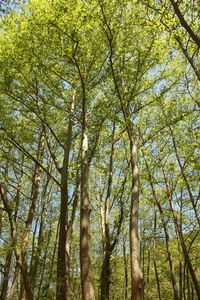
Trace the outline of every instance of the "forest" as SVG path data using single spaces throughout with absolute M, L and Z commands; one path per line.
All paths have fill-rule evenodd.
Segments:
M 2 0 L 0 7 L 0 300 L 195 300 L 200 299 L 200 191 L 199 183 L 200 173 L 199 157 L 200 125 L 199 120 L 200 98 L 200 4 L 198 0 L 44 0 L 15 1 Z

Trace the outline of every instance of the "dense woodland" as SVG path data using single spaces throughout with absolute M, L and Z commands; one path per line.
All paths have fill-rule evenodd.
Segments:
M 200 133 L 199 129 L 200 33 L 200 8 L 198 0 L 32 0 L 24 2 L 2 1 L 0 19 L 0 192 L 0 300 L 39 300 L 98 300 L 195 300 L 200 299 L 200 231 L 199 148 Z

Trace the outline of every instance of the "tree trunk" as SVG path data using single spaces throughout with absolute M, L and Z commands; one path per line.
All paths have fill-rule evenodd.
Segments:
M 83 300 L 95 300 L 94 291 L 91 265 L 90 244 L 90 235 L 89 231 L 90 225 L 90 215 L 91 211 L 89 199 L 88 186 L 89 169 L 88 150 L 88 136 L 87 113 L 87 104 L 85 86 L 83 77 L 81 74 L 78 64 L 77 65 L 82 85 L 83 98 L 82 103 L 82 131 L 81 154 L 81 196 L 80 219 L 80 256 L 81 276 L 82 296 Z
M 113 249 L 111 243 L 110 231 L 109 216 L 110 201 L 112 185 L 113 173 L 113 166 L 114 144 L 115 124 L 115 120 L 113 126 L 111 151 L 109 160 L 108 177 L 108 181 L 106 197 L 105 202 L 103 205 L 101 215 L 102 222 L 103 236 L 103 262 L 101 272 L 101 280 L 100 278 L 101 286 L 101 294 L 100 299 L 103 300 L 109 300 L 110 282 L 111 270 L 110 265 L 110 261 Z
M 100 299 L 103 300 L 109 300 L 109 296 L 110 284 L 111 283 L 110 280 L 111 270 L 110 266 L 111 252 L 110 254 L 109 249 L 107 249 L 105 254 L 102 266 L 101 275 L 101 295 Z
M 157 267 L 157 263 L 155 251 L 153 257 L 154 268 L 156 280 L 157 287 L 158 293 L 158 299 L 160 300 L 162 299 L 161 296 L 160 281 L 158 272 Z
M 60 217 L 59 238 L 58 247 L 57 270 L 57 283 L 56 300 L 72 300 L 72 293 L 70 279 L 70 258 L 66 248 L 67 239 L 68 219 L 68 206 L 69 198 L 68 193 L 69 162 L 69 158 L 72 139 L 72 129 L 73 123 L 71 115 L 74 109 L 75 97 L 75 93 L 73 96 L 72 103 L 69 116 L 68 128 L 67 137 L 65 144 L 63 164 L 61 172 L 61 194 Z
M 6 299 L 6 297 L 8 290 L 9 275 L 10 271 L 11 262 L 13 253 L 13 249 L 11 248 L 9 248 L 6 255 L 6 259 L 4 267 L 4 271 L 2 285 L 0 297 L 1 300 Z
M 151 257 L 151 253 L 152 255 L 151 250 L 149 247 L 148 251 L 147 262 L 147 270 L 146 274 L 147 272 L 146 278 L 146 282 L 145 280 L 146 284 L 146 295 L 148 299 L 148 295 L 150 286 L 150 273 Z M 145 294 L 144 297 L 145 299 Z
M 125 238 L 123 238 L 123 254 L 124 266 L 124 270 L 125 274 L 124 275 L 125 279 L 124 286 L 124 300 L 128 300 L 128 264 L 126 254 L 126 249 Z
M 137 152 L 136 137 L 134 133 L 134 135 L 129 133 L 130 143 L 131 166 L 132 170 L 132 181 L 131 202 L 130 225 L 130 248 L 131 270 L 131 275 L 132 289 L 131 300 L 141 300 L 143 297 L 142 293 L 143 289 L 143 280 L 142 273 L 140 269 L 139 258 L 140 250 L 139 246 L 138 227 L 138 221 L 139 199 L 139 172 L 137 162 Z M 130 133 L 132 130 L 129 129 Z
M 3 219 L 4 211 L 4 207 L 3 203 L 0 203 L 0 233 L 1 235 L 2 227 Z
M 183 294 L 184 300 L 186 300 L 186 292 L 187 288 L 186 281 L 186 269 L 187 267 L 185 262 L 184 262 L 183 277 Z
M 161 296 L 160 282 L 159 275 L 157 267 L 156 250 L 156 236 L 157 220 L 157 215 L 155 210 L 154 226 L 154 232 L 153 249 L 153 262 L 155 274 L 157 287 L 158 293 L 158 299 L 160 300 L 162 299 Z

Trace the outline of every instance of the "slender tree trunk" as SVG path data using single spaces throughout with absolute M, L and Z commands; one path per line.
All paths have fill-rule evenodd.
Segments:
M 0 235 L 1 233 L 2 229 L 2 225 L 3 221 L 2 223 L 3 219 L 4 211 L 4 207 L 3 203 L 4 202 L 0 203 Z
M 142 261 L 142 265 L 141 268 L 143 276 L 143 280 L 145 283 L 145 276 L 144 278 L 145 268 L 145 248 L 146 244 L 144 239 L 143 244 L 143 246 L 141 242 L 140 243 L 140 261 Z M 145 284 L 143 284 L 143 292 L 142 290 L 143 299 L 147 298 L 146 297 L 145 292 Z M 145 236 L 145 229 L 144 227 L 142 233 L 141 231 L 141 236 Z M 148 254 L 150 255 L 150 251 Z
M 158 293 L 158 298 L 159 300 L 163 299 L 161 297 L 161 293 L 160 282 L 159 275 L 157 267 L 156 250 L 156 236 L 157 220 L 157 215 L 155 210 L 154 226 L 154 233 L 153 250 L 153 261 L 155 274 L 157 287 Z
M 151 258 L 152 252 L 151 254 L 151 250 L 149 247 L 148 251 L 147 260 L 147 270 L 146 275 L 147 273 L 146 278 L 146 295 L 148 299 L 148 295 L 150 286 L 150 272 Z M 144 298 L 145 300 L 145 297 Z
M 191 285 L 191 300 L 194 300 L 194 288 L 192 282 Z
M 160 282 L 157 266 L 157 261 L 155 253 L 154 254 L 153 258 L 154 268 L 155 274 L 157 287 L 158 295 L 158 299 L 160 300 L 162 299 L 161 297 L 161 293 Z
M 125 238 L 123 238 L 123 252 L 124 268 L 124 280 L 125 278 L 124 283 L 124 300 L 128 300 L 128 265 L 126 253 L 126 249 Z
M 73 229 L 73 225 L 75 217 L 75 215 L 79 198 L 80 188 L 80 179 L 78 177 L 78 171 L 77 174 L 76 187 L 74 193 L 74 198 L 72 206 L 72 210 L 70 219 L 68 223 L 67 233 L 66 242 L 66 250 L 68 254 L 68 258 L 70 256 L 71 248 L 72 237 Z
M 88 186 L 88 171 L 89 173 L 88 166 L 88 133 L 86 113 L 85 109 L 83 109 L 83 123 L 82 144 L 82 148 L 81 171 L 81 201 L 80 236 L 80 256 L 81 270 L 81 274 L 82 294 L 83 300 L 94 300 L 94 291 L 92 281 L 91 265 L 90 246 L 90 235 L 89 231 L 90 223 L 90 216 L 91 210 L 89 201 Z
M 57 271 L 57 285 L 56 300 L 72 300 L 72 293 L 70 279 L 70 258 L 66 248 L 67 237 L 68 221 L 69 223 L 68 216 L 68 208 L 69 198 L 68 194 L 69 194 L 68 190 L 69 170 L 69 158 L 72 139 L 72 129 L 73 123 L 71 114 L 72 114 L 74 110 L 75 98 L 75 93 L 74 93 L 70 112 L 69 117 L 67 137 L 65 144 L 63 164 L 61 172 L 61 195 L 60 216 L 60 220 L 59 237 L 58 248 Z
M 100 299 L 103 300 L 109 300 L 109 296 L 110 284 L 111 283 L 110 280 L 111 270 L 110 266 L 111 252 L 110 254 L 109 249 L 106 249 L 106 251 L 103 262 L 102 266 L 101 275 L 101 295 Z
M 184 300 L 186 300 L 186 291 L 187 287 L 186 280 L 186 269 L 187 267 L 185 261 L 184 263 L 183 278 L 183 292 Z
M 13 249 L 11 248 L 9 248 L 6 255 L 5 263 L 4 268 L 4 272 L 2 286 L 1 290 L 0 299 L 6 299 L 6 296 L 8 291 L 8 287 L 9 277 L 10 269 L 13 253 Z
M 132 181 L 131 202 L 130 225 L 130 249 L 131 269 L 131 273 L 132 291 L 131 300 L 141 300 L 143 296 L 142 297 L 143 283 L 143 279 L 139 263 L 139 257 L 140 253 L 138 231 L 138 221 L 139 199 L 139 172 L 137 162 L 137 153 L 136 136 L 129 133 L 130 143 L 131 166 L 132 170 Z
M 187 279 L 186 277 L 187 283 L 187 300 L 191 300 L 190 293 L 190 284 L 189 271 L 187 267 L 186 272 Z
M 81 276 L 82 296 L 83 300 L 95 300 L 94 291 L 92 273 L 91 263 L 90 244 L 90 217 L 91 209 L 89 200 L 88 185 L 89 170 L 88 149 L 88 135 L 87 112 L 87 104 L 85 86 L 84 80 L 79 68 L 78 63 L 77 66 L 82 84 L 83 99 L 82 102 L 82 131 L 81 154 L 81 191 L 80 224 L 80 256 Z
M 183 259 L 182 250 L 181 246 L 180 239 L 179 240 L 178 246 L 179 252 L 179 286 L 180 296 L 180 300 L 182 300 L 183 296 Z M 182 231 L 182 209 L 183 207 L 182 196 L 181 194 L 181 198 L 180 213 L 180 219 L 179 226 L 181 233 Z M 177 237 L 179 238 L 179 236 Z
M 103 205 L 102 210 L 101 216 L 102 216 L 103 239 L 103 250 L 104 254 L 100 280 L 101 284 L 101 295 L 100 299 L 103 300 L 109 300 L 110 280 L 111 273 L 110 262 L 111 257 L 113 249 L 112 249 L 109 224 L 109 215 L 110 201 L 112 185 L 113 171 L 113 166 L 114 144 L 115 124 L 115 120 L 113 126 L 112 139 L 112 143 L 110 157 L 109 161 L 108 180 L 107 192 L 105 202 Z

